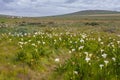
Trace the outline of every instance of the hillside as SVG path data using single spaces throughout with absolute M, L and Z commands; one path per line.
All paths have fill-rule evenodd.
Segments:
M 10 15 L 8 15 L 0 14 L 0 17 L 10 17 Z
M 45 16 L 48 17 L 55 17 L 68 16 L 85 16 L 83 15 L 87 16 L 85 15 L 92 16 L 97 16 L 99 15 L 102 16 L 100 15 L 104 16 L 102 15 L 107 16 L 111 15 L 109 16 L 116 15 L 114 16 L 119 15 L 120 15 L 120 12 L 116 11 L 102 10 L 82 10 L 84 11 L 80 11 L 66 14 L 61 15 L 49 16 Z M 11 17 L 9 18 L 14 17 L 19 17 L 17 16 L 12 15 L 14 16 L 11 15 L 8 15 L 0 14 L 0 17 Z M 44 18 L 44 17 L 43 16 L 43 18 Z
M 68 14 L 63 15 L 65 16 L 69 16 L 70 14 L 70 16 L 73 15 L 71 16 L 78 15 L 101 15 L 105 14 L 103 15 L 108 14 L 120 14 L 120 12 L 116 11 L 103 10 L 83 10 L 85 11 L 80 11 Z

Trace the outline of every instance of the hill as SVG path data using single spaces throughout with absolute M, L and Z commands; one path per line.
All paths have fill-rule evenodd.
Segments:
M 0 14 L 0 17 L 13 17 L 10 15 Z
M 22 18 L 22 16 L 8 15 L 0 14 L 0 18 Z
M 92 16 L 97 16 L 95 15 L 99 16 L 98 15 L 102 16 L 100 15 L 104 16 L 103 15 L 107 16 L 111 15 L 109 16 L 114 15 L 120 15 L 120 12 L 116 11 L 102 10 L 82 10 L 84 11 L 80 11 L 66 14 L 61 15 L 49 16 L 45 16 L 48 17 L 52 17 L 65 16 L 85 16 L 83 15 L 87 16 L 85 15 Z M 18 17 L 20 16 L 8 15 L 0 14 L 0 17 L 11 17 L 9 18 L 13 17 L 11 18 L 15 17 L 13 18 Z
M 120 12 L 116 11 L 103 10 L 83 10 L 85 11 L 80 11 L 68 14 L 63 15 L 66 16 L 70 16 L 68 15 L 72 16 L 85 15 L 109 15 L 107 14 L 111 15 L 116 14 L 120 14 Z

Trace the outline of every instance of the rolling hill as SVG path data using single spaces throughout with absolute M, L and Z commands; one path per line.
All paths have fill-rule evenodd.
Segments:
M 0 17 L 11 17 L 11 15 L 0 14 Z
M 109 15 L 107 16 L 112 15 L 120 15 L 120 12 L 116 11 L 104 10 L 82 10 L 84 11 L 80 11 L 66 14 L 61 15 L 49 16 L 45 16 L 48 17 L 52 17 L 65 16 L 85 16 L 83 15 L 87 16 L 85 15 L 90 16 L 99 16 L 103 15 L 101 16 L 106 15 L 104 16 Z M 0 14 L 0 17 L 19 17 L 17 16 L 12 15 L 14 16 L 11 15 L 8 15 Z
M 80 16 L 83 15 L 81 16 L 88 15 L 120 15 L 120 12 L 116 11 L 102 10 L 83 10 L 85 11 L 80 11 L 68 14 L 63 15 L 66 16 Z

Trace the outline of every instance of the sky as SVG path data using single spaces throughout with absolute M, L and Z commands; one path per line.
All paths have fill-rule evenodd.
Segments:
M 19 16 L 34 16 L 32 17 L 41 16 L 45 16 L 58 15 L 70 13 L 84 10 L 105 10 L 120 11 L 120 0 L 0 0 L 0 14 L 12 15 Z

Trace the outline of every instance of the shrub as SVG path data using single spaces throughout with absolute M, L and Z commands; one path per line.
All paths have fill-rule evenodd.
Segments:
M 87 22 L 87 23 L 84 24 L 86 25 L 93 26 L 100 25 L 96 22 L 90 22 L 92 23 Z

